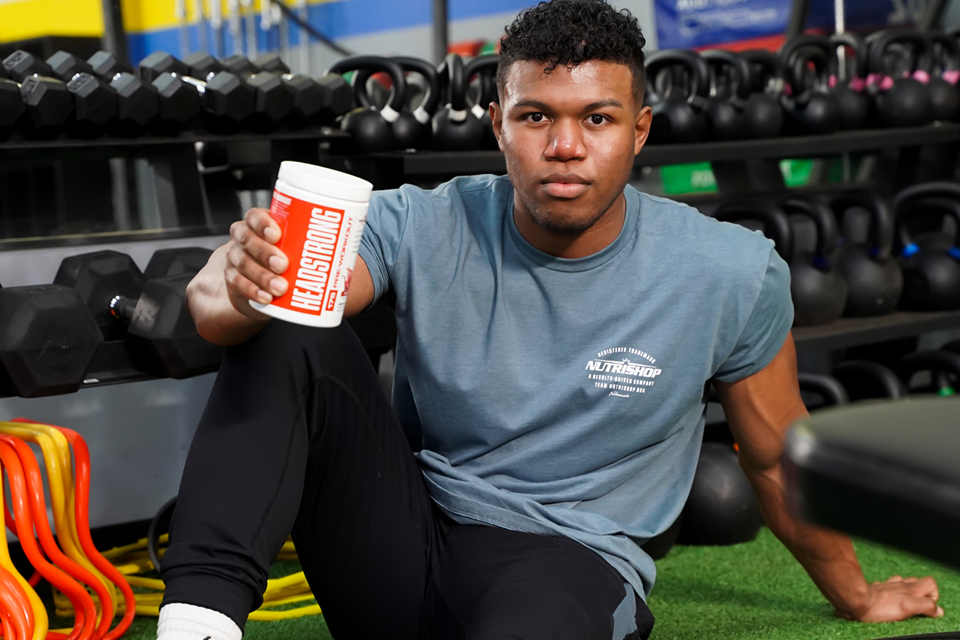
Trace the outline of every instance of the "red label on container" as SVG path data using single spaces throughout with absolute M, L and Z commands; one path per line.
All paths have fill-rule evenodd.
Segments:
M 332 294 L 331 299 L 336 299 L 336 282 L 330 282 L 334 277 L 332 270 L 343 230 L 344 210 L 302 201 L 275 190 L 270 210 L 271 215 L 281 228 L 282 237 L 277 246 L 286 254 L 290 266 L 283 275 L 289 286 L 285 295 L 274 298 L 272 305 L 288 310 L 315 315 L 321 314 L 328 291 Z

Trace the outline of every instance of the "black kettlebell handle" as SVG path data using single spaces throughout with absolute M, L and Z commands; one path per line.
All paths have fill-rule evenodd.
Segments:
M 455 115 L 462 112 L 465 119 L 467 109 L 465 67 L 462 59 L 457 53 L 449 53 L 441 63 L 437 70 L 440 86 L 446 100 L 446 104 L 450 110 L 452 120 L 461 120 Z
M 902 249 L 904 257 L 908 257 L 917 251 L 917 247 L 913 242 L 906 224 L 909 218 L 923 210 L 922 203 L 930 202 L 944 214 L 954 218 L 958 232 L 960 236 L 960 213 L 957 213 L 957 208 L 949 206 L 950 201 L 960 203 L 960 184 L 942 181 L 917 184 L 904 189 L 895 196 L 893 203 L 893 209 L 896 221 L 896 232 L 898 241 Z M 954 239 L 954 247 L 960 246 L 960 237 Z M 960 248 L 955 251 L 960 253 Z
M 406 93 L 406 84 L 403 70 L 401 66 L 387 58 L 380 56 L 361 55 L 340 60 L 329 68 L 326 73 L 342 74 L 348 71 L 356 71 L 385 72 L 390 76 L 394 86 L 389 101 L 380 111 L 380 115 L 387 121 L 391 123 L 397 120 L 403 107 L 404 98 Z M 355 97 L 357 94 L 357 82 L 353 86 Z
M 477 103 L 470 108 L 478 107 L 482 111 L 486 111 L 490 102 L 494 100 L 496 93 L 496 85 L 489 82 L 489 76 L 491 71 L 495 74 L 499 65 L 499 54 L 488 54 L 475 57 L 466 63 L 464 70 L 465 82 L 468 86 L 474 75 L 480 74 L 480 88 Z
M 849 83 L 855 80 L 861 81 L 865 79 L 868 73 L 865 40 L 860 36 L 850 32 L 834 33 L 829 37 L 829 41 L 833 55 L 833 60 L 837 70 L 834 74 L 839 82 L 839 58 L 837 51 L 841 46 L 849 52 L 853 51 L 854 67 L 856 70 L 856 77 L 843 79 Z
M 893 207 L 895 212 L 899 212 L 900 208 L 912 200 L 920 200 L 935 197 L 951 198 L 960 201 L 960 184 L 943 181 L 933 181 L 910 186 L 898 192 L 893 201 Z
M 811 47 L 815 47 L 825 51 L 829 50 L 830 46 L 828 37 L 819 35 L 809 34 L 799 34 L 788 39 L 781 45 L 778 54 L 784 65 L 788 67 L 792 65 L 792 60 L 797 51 L 803 48 Z
M 876 362 L 861 360 L 852 360 L 839 363 L 831 372 L 831 375 L 843 384 L 846 389 L 847 381 L 858 378 L 868 378 L 877 383 L 883 390 L 883 397 L 891 399 L 899 399 L 905 397 L 907 393 L 905 386 L 898 376 L 889 368 Z
M 847 192 L 841 193 L 831 198 L 830 204 L 839 224 L 848 210 L 859 207 L 865 209 L 870 217 L 870 223 L 867 242 L 869 255 L 876 261 L 887 260 L 891 255 L 894 237 L 895 226 L 893 213 L 882 198 L 873 192 L 862 191 L 860 192 Z
M 495 74 L 481 74 L 481 89 L 479 105 L 486 111 L 491 103 L 499 104 L 499 100 L 496 76 Z
M 827 93 L 829 89 L 829 79 L 831 71 L 830 56 L 824 49 L 818 46 L 811 45 L 797 49 L 793 52 L 785 68 L 785 79 L 791 90 L 791 96 L 797 103 L 802 105 L 809 101 L 814 93 Z M 816 73 L 816 83 L 812 86 L 807 86 L 806 80 L 807 76 L 806 72 L 811 63 Z
M 748 61 L 751 67 L 751 89 L 755 92 L 764 92 L 779 98 L 782 94 L 784 81 L 784 68 L 781 60 L 775 53 L 762 49 L 753 49 L 740 52 L 741 56 Z
M 936 373 L 945 373 L 960 377 L 960 354 L 950 351 L 939 350 L 937 351 L 924 351 L 912 353 L 905 356 L 899 362 L 896 369 L 898 375 L 908 389 L 911 378 L 917 373 L 923 371 L 929 371 L 935 374 L 935 378 L 941 384 L 945 384 Z
M 942 351 L 950 352 L 960 354 L 960 340 L 956 341 L 953 341 L 940 347 L 941 352 Z M 937 381 L 941 388 L 947 387 L 949 383 L 945 378 L 945 374 L 937 377 Z
M 929 69 L 931 73 L 935 72 L 952 84 L 956 84 L 958 73 L 960 69 L 960 46 L 954 38 L 940 31 L 926 33 L 928 40 L 928 49 L 924 55 L 925 59 L 924 68 Z M 928 57 L 930 62 L 925 62 Z
M 735 93 L 728 98 L 737 108 L 743 108 L 745 100 L 749 98 L 751 91 L 752 70 L 750 63 L 743 57 L 731 51 L 719 49 L 713 49 L 700 52 L 700 56 L 706 61 L 711 72 L 718 67 L 730 68 L 733 72 L 735 87 Z
M 676 49 L 665 49 L 656 51 L 647 56 L 645 65 L 646 75 L 650 80 L 647 84 L 647 91 L 657 98 L 663 99 L 657 94 L 653 80 L 662 70 L 675 66 L 682 66 L 687 72 L 692 82 L 686 100 L 689 104 L 699 111 L 705 107 L 709 92 L 709 70 L 705 61 L 696 53 L 688 50 Z
M 910 45 L 913 51 L 911 58 L 911 72 L 918 71 L 920 60 L 924 55 L 928 46 L 928 42 L 923 34 L 912 29 L 900 28 L 894 28 L 879 32 L 871 42 L 868 51 L 868 69 L 870 73 L 884 76 L 888 75 L 883 67 L 883 55 L 889 46 L 896 43 L 904 43 Z
M 897 221 L 896 228 L 897 238 L 901 247 L 902 257 L 908 258 L 918 252 L 919 248 L 913 240 L 906 223 L 913 217 L 933 213 L 951 217 L 954 221 L 956 230 L 952 245 L 948 252 L 955 259 L 960 260 L 960 201 L 947 198 L 930 197 L 922 200 L 912 200 L 895 209 Z
M 789 215 L 802 215 L 812 220 L 816 230 L 816 239 L 812 262 L 813 266 L 822 270 L 830 269 L 832 265 L 832 257 L 839 244 L 839 232 L 837 223 L 830 208 L 821 200 L 790 198 L 780 203 L 784 211 Z
M 774 241 L 777 253 L 788 263 L 793 255 L 793 232 L 786 214 L 782 209 L 773 202 L 756 200 L 747 202 L 730 202 L 722 204 L 713 212 L 712 217 L 722 222 L 737 222 L 743 220 L 751 220 L 763 223 L 764 227 L 764 235 Z
M 423 124 L 429 123 L 439 104 L 442 97 L 439 88 L 439 81 L 435 67 L 431 63 L 419 58 L 408 56 L 395 56 L 394 60 L 398 62 L 405 71 L 412 71 L 421 75 L 427 84 L 427 92 L 420 104 L 414 111 L 415 118 Z
M 814 393 L 822 397 L 826 406 L 836 406 L 846 404 L 849 402 L 848 394 L 842 384 L 836 379 L 831 376 L 802 372 L 798 372 L 798 385 L 800 390 Z
M 400 65 L 404 72 L 413 72 L 422 76 L 427 86 L 427 92 L 420 104 L 413 113 L 418 122 L 422 124 L 428 124 L 438 105 L 441 97 L 438 84 L 437 72 L 432 64 L 422 59 L 408 56 L 394 56 L 389 59 Z M 359 104 L 365 107 L 372 106 L 366 85 L 369 78 L 373 73 L 369 70 L 358 70 L 353 79 L 354 91 Z M 405 95 L 402 102 L 405 108 L 407 99 Z

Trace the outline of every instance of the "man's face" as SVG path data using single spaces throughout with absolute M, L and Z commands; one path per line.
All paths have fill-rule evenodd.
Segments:
M 547 65 L 532 61 L 517 61 L 508 70 L 501 105 L 491 104 L 491 117 L 500 148 L 505 154 L 507 170 L 517 196 L 515 206 L 522 207 L 545 230 L 559 234 L 578 234 L 590 228 L 618 199 L 629 177 L 634 158 L 645 142 L 651 122 L 650 109 L 641 107 L 633 95 L 633 76 L 630 68 L 622 64 L 592 60 L 571 68 L 560 65 L 547 74 L 543 71 Z

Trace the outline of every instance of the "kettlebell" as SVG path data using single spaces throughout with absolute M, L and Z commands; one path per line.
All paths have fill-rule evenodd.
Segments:
M 708 125 L 708 138 L 721 141 L 747 138 L 747 118 L 745 112 L 748 100 L 751 94 L 749 85 L 750 67 L 749 63 L 735 53 L 724 50 L 713 49 L 700 52 L 701 57 L 707 62 L 710 80 L 709 98 L 705 109 Z
M 782 103 L 784 83 L 783 68 L 778 55 L 766 50 L 757 49 L 740 52 L 740 56 L 749 62 L 750 69 L 749 84 L 751 92 L 748 102 L 746 118 L 748 137 L 753 139 L 777 137 L 782 133 L 784 125 L 784 109 Z
M 845 388 L 836 378 L 826 375 L 803 372 L 798 372 L 798 384 L 802 397 L 805 395 L 804 402 L 809 412 L 823 408 L 847 404 L 849 400 Z M 815 404 L 809 400 L 810 394 L 818 397 L 821 401 Z
M 709 131 L 705 111 L 709 89 L 709 71 L 705 61 L 695 52 L 676 49 L 654 51 L 646 58 L 647 88 L 644 102 L 652 108 L 652 122 L 649 137 L 650 144 L 695 143 L 704 139 Z M 689 85 L 685 91 L 675 83 L 674 72 L 684 72 Z
M 797 47 L 789 46 L 792 40 L 780 51 L 785 68 L 785 95 L 784 100 L 786 115 L 787 129 L 791 134 L 818 135 L 833 133 L 839 128 L 840 118 L 839 105 L 829 89 L 830 65 L 829 57 L 822 47 L 813 44 Z
M 956 380 L 960 375 L 960 354 L 949 350 L 940 350 L 932 351 L 920 351 L 906 355 L 899 362 L 896 369 L 898 375 L 910 394 L 921 393 L 936 393 L 942 395 L 953 395 L 955 390 L 951 387 L 951 380 Z M 931 385 L 927 387 L 920 387 L 912 385 L 913 375 L 928 370 L 931 374 Z
M 870 99 L 866 91 L 866 70 L 865 43 L 861 37 L 849 32 L 832 34 L 828 40 L 831 51 L 831 74 L 829 80 L 831 91 L 838 105 L 840 128 L 846 130 L 863 128 L 869 119 Z M 845 64 L 841 65 L 839 53 L 840 48 L 843 48 Z
M 833 259 L 838 245 L 839 235 L 837 224 L 828 206 L 819 200 L 804 200 L 793 198 L 782 201 L 781 206 L 788 215 L 799 215 L 809 218 L 814 224 L 816 231 L 815 248 L 813 252 L 798 251 L 790 262 L 791 278 L 791 290 L 795 311 L 794 326 L 806 326 L 828 324 L 840 318 L 845 306 L 848 293 L 847 285 L 840 273 L 833 265 Z
M 446 56 L 437 71 L 441 88 L 445 93 L 446 104 L 437 111 L 432 120 L 433 144 L 437 150 L 452 151 L 474 150 L 479 148 L 483 137 L 483 128 L 480 121 L 470 110 L 467 105 L 465 72 L 463 60 L 459 55 L 452 53 Z
M 640 546 L 653 560 L 659 560 L 666 556 L 675 545 L 682 525 L 682 514 L 663 532 L 649 539 Z
M 930 77 L 928 85 L 932 114 L 934 121 L 955 121 L 960 113 L 960 89 L 956 86 L 960 77 L 960 48 L 954 38 L 942 32 L 931 32 L 927 34 L 927 53 L 921 66 L 928 72 Z
M 845 192 L 831 198 L 830 204 L 838 222 L 842 225 L 845 214 L 854 209 L 864 209 L 869 215 L 868 237 L 865 243 L 843 242 L 835 259 L 836 268 L 847 283 L 848 293 L 843 315 L 847 317 L 863 317 L 889 314 L 895 310 L 903 289 L 903 275 L 899 265 L 891 255 L 894 235 L 894 219 L 891 211 L 880 197 L 871 192 Z
M 942 374 L 940 382 L 942 387 L 948 386 L 950 391 L 954 393 L 960 392 L 960 377 L 954 375 Z M 960 354 L 960 340 L 955 340 L 940 347 L 940 351 L 951 352 L 951 353 Z
M 379 110 L 374 107 L 359 107 L 345 114 L 341 121 L 341 129 L 351 134 L 353 148 L 356 152 L 365 153 L 388 151 L 397 147 L 392 125 L 400 117 L 406 87 L 402 68 L 398 64 L 380 56 L 355 56 L 337 62 L 326 72 L 341 74 L 348 71 L 384 71 L 390 76 L 393 84 L 393 91 L 386 105 Z
M 763 523 L 756 495 L 739 464 L 737 454 L 732 445 L 716 442 L 703 442 L 694 479 L 683 511 L 677 543 L 689 545 L 731 545 L 751 541 L 756 537 Z
M 924 36 L 918 32 L 906 29 L 890 29 L 870 35 L 869 39 L 867 88 L 873 98 L 873 118 L 879 125 L 887 127 L 908 127 L 927 125 L 932 119 L 932 113 L 929 88 L 916 75 L 918 62 L 926 47 Z M 891 50 L 893 45 L 905 46 L 910 52 L 907 61 L 907 68 L 896 77 L 892 75 L 884 58 Z
M 499 55 L 493 54 L 488 54 L 475 57 L 468 62 L 465 67 L 465 77 L 468 84 L 474 75 L 478 75 L 478 87 L 477 100 L 471 105 L 470 109 L 480 122 L 483 128 L 483 135 L 480 148 L 491 150 L 495 150 L 499 148 L 498 142 L 494 133 L 489 111 L 489 103 L 498 101 L 495 77 L 499 62 Z
M 431 135 L 431 118 L 440 100 L 436 69 L 428 62 L 419 58 L 404 56 L 395 56 L 389 59 L 399 65 L 404 72 L 412 72 L 420 75 L 426 88 L 424 96 L 417 107 L 411 111 L 410 96 L 404 95 L 402 99 L 402 108 L 398 117 L 391 125 L 396 149 L 422 149 L 429 148 Z M 365 107 L 373 106 L 367 90 L 367 81 L 371 75 L 369 70 L 359 70 L 353 78 L 355 95 L 359 103 Z M 407 94 L 411 84 L 407 82 Z M 390 92 L 396 92 L 395 87 Z
M 712 212 L 711 217 L 723 222 L 740 223 L 746 221 L 755 221 L 763 224 L 763 234 L 774 242 L 775 249 L 782 259 L 789 263 L 794 252 L 794 238 L 793 231 L 785 211 L 773 202 L 761 200 L 751 201 L 732 201 L 723 203 Z
M 838 380 L 843 386 L 850 401 L 854 402 L 867 399 L 899 399 L 906 396 L 906 389 L 900 379 L 893 370 L 879 363 L 865 360 L 850 360 L 839 363 L 832 369 L 831 376 Z
M 918 311 L 944 311 L 960 309 L 960 185 L 939 182 L 916 185 L 899 192 L 894 201 L 894 208 L 898 243 L 901 248 L 901 262 L 904 278 L 904 288 L 899 307 L 903 309 Z M 940 232 L 922 234 L 915 239 L 909 228 L 910 222 L 917 218 L 930 215 L 953 218 L 956 230 L 952 237 Z

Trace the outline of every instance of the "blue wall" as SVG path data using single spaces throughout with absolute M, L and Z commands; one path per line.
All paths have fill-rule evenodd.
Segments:
M 341 0 L 307 6 L 309 23 L 329 37 L 335 40 L 412 27 L 427 25 L 432 22 L 431 2 L 427 0 L 406 1 L 402 0 Z M 189 52 L 181 51 L 180 29 L 174 28 L 129 35 L 130 60 L 135 64 L 154 51 L 161 50 L 182 56 Z M 508 12 L 518 12 L 534 3 L 530 0 L 449 0 L 449 19 L 453 21 L 475 18 Z M 266 33 L 259 28 L 259 15 L 246 18 L 255 21 L 258 51 L 278 50 L 280 41 L 277 27 Z M 227 56 L 237 52 L 228 29 L 226 25 L 221 29 L 224 51 L 211 53 Z M 192 25 L 187 28 L 191 52 L 200 49 L 200 32 L 197 26 Z M 300 29 L 290 22 L 290 45 L 300 45 Z M 208 49 L 213 47 L 213 30 L 208 26 L 206 30 Z M 245 33 L 245 23 L 241 30 Z

